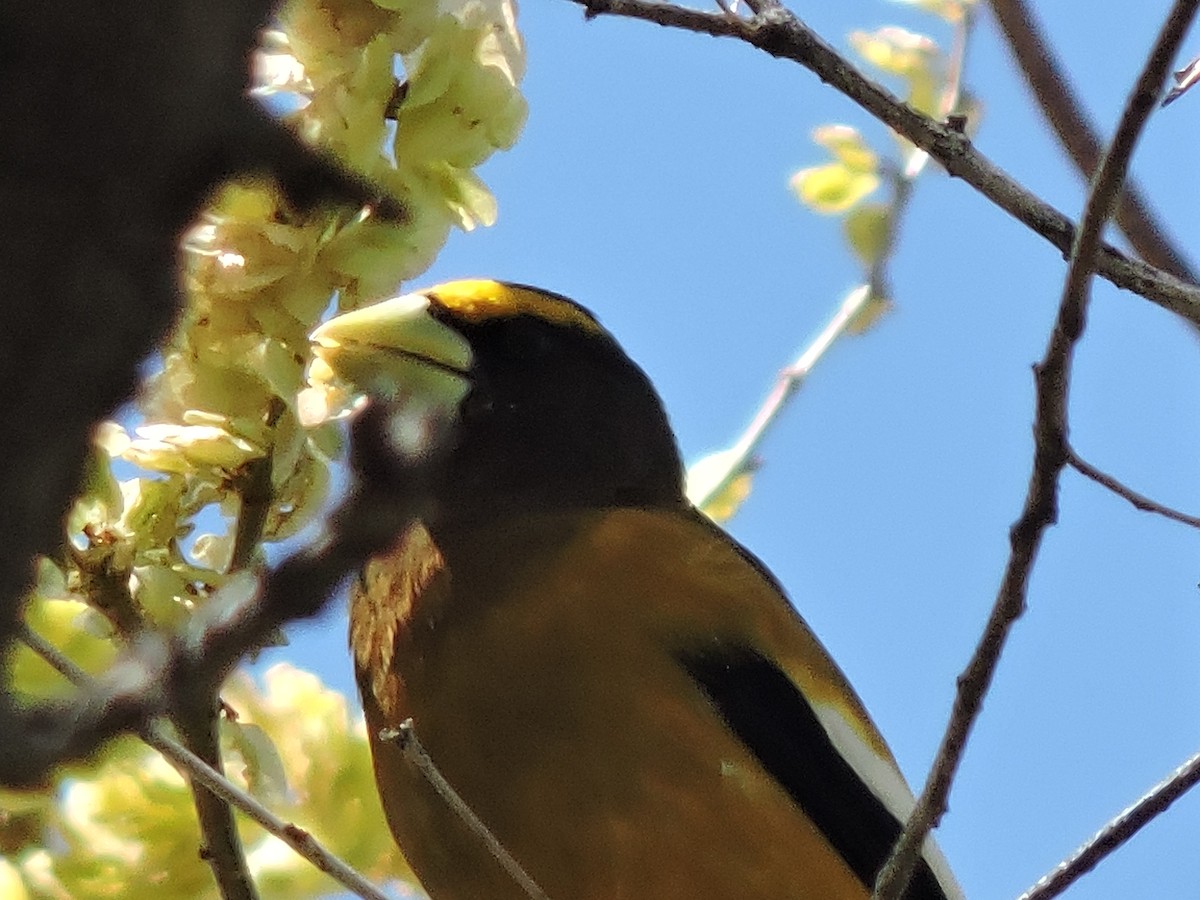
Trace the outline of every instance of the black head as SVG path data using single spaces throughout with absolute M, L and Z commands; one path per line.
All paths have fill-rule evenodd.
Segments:
M 457 282 L 427 291 L 430 315 L 465 338 L 473 357 L 466 373 L 470 388 L 460 406 L 451 450 L 436 502 L 440 516 L 458 519 L 551 508 L 683 505 L 682 464 L 664 409 L 648 378 L 586 309 L 563 297 L 529 287 L 491 282 Z

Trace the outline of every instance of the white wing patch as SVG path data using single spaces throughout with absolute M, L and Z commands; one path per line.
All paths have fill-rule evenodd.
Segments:
M 915 805 L 915 798 L 901 774 L 889 760 L 880 756 L 864 741 L 836 707 L 828 704 L 813 704 L 814 712 L 836 749 L 851 766 L 862 781 L 901 825 L 906 822 Z M 966 900 L 953 875 L 949 864 L 930 835 L 923 844 L 921 853 L 949 900 Z

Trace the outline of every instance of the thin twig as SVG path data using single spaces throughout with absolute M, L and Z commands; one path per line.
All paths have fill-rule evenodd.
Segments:
M 412 719 L 408 718 L 396 728 L 383 729 L 379 734 L 380 740 L 395 743 L 452 811 L 484 844 L 491 855 L 532 900 L 550 900 L 546 894 L 442 774 L 416 734 Z
M 721 469 L 705 479 L 703 494 L 689 494 L 689 498 L 696 507 L 702 509 L 725 491 L 731 482 L 751 467 L 758 448 L 769 429 L 807 378 L 811 371 L 840 336 L 844 334 L 857 315 L 872 299 L 873 294 L 869 285 L 861 285 L 849 293 L 831 319 L 822 330 L 791 364 L 781 371 L 775 383 L 747 427 L 725 454 L 721 455 Z
M 1115 478 L 1092 465 L 1078 455 L 1074 448 L 1068 445 L 1067 450 L 1067 464 L 1084 476 L 1096 482 L 1118 496 L 1126 500 L 1138 510 L 1153 513 L 1183 524 L 1200 529 L 1200 516 L 1193 516 L 1162 504 L 1130 488 Z
M 1044 116 L 1079 172 L 1087 179 L 1094 172 L 1101 156 L 1101 141 L 1089 117 L 1071 88 L 1066 72 L 1041 32 L 1025 0 L 990 0 L 990 5 L 1008 45 Z M 1130 178 L 1124 185 L 1124 194 L 1115 211 L 1114 221 L 1139 255 L 1147 262 L 1190 282 L 1197 283 L 1197 276 L 1181 250 L 1173 244 L 1163 228 L 1158 222 L 1138 186 Z
M 150 723 L 138 730 L 139 737 L 169 760 L 191 781 L 200 783 L 228 803 L 236 807 L 265 830 L 287 844 L 321 871 L 329 875 L 354 894 L 367 900 L 388 900 L 387 896 L 368 881 L 357 871 L 326 848 L 308 832 L 277 817 L 252 796 L 232 783 L 215 769 L 172 737 L 159 721 Z M 72 683 L 83 688 L 94 680 L 57 648 L 22 622 L 19 636 L 32 650 Z
M 588 18 L 607 15 L 631 18 L 717 37 L 733 37 L 776 57 L 800 63 L 868 112 L 935 158 L 949 174 L 964 181 L 1067 255 L 1074 241 L 1075 226 L 1068 218 L 1023 187 L 978 151 L 958 129 L 936 122 L 906 105 L 866 77 L 788 11 L 778 8 L 747 20 L 731 20 L 722 13 L 710 13 L 651 0 L 569 0 L 584 7 Z M 1097 273 L 1119 287 L 1131 291 L 1191 321 L 1200 323 L 1200 289 L 1148 263 L 1129 259 L 1119 251 L 1105 244 L 1094 266 Z
M 949 789 L 1013 624 L 1025 609 L 1029 577 L 1046 529 L 1057 520 L 1058 479 L 1067 462 L 1068 432 L 1067 400 L 1074 350 L 1085 329 L 1091 277 L 1103 229 L 1120 194 L 1122 181 L 1137 141 L 1151 112 L 1155 109 L 1171 62 L 1194 16 L 1200 0 L 1176 0 L 1124 108 L 1116 132 L 1094 176 L 1074 244 L 1057 316 L 1044 358 L 1036 368 L 1035 452 L 1032 472 L 1022 514 L 1010 531 L 1011 552 L 998 593 L 981 639 L 958 684 L 951 718 L 920 798 L 879 877 L 873 895 L 874 900 L 900 900 L 916 865 L 924 839 L 946 811 Z
M 1196 754 L 1181 765 L 1169 776 L 1145 794 L 1140 799 L 1109 822 L 1087 842 L 1020 896 L 1018 900 L 1050 900 L 1064 892 L 1067 888 L 1126 842 L 1143 827 L 1163 812 L 1185 793 L 1200 782 L 1200 754 Z
M 867 281 L 877 295 L 886 295 L 886 267 L 899 236 L 899 226 L 911 200 L 916 182 L 927 166 L 931 156 L 926 150 L 917 150 L 902 169 L 893 174 L 893 201 L 883 245 L 872 263 Z M 975 20 L 973 8 L 966 6 L 955 28 L 952 47 L 948 59 L 947 73 L 938 101 L 938 114 L 943 121 L 957 110 L 961 101 L 967 56 Z
M 1174 84 L 1163 99 L 1162 106 L 1166 106 L 1172 103 L 1194 86 L 1200 78 L 1200 57 L 1193 59 L 1183 67 L 1173 73 Z
M 915 181 L 925 169 L 930 157 L 927 152 L 918 149 L 903 168 L 891 167 L 893 196 L 883 243 L 869 267 L 864 284 L 849 293 L 825 327 L 790 365 L 781 371 L 775 383 L 745 430 L 728 450 L 720 456 L 720 471 L 705 476 L 702 495 L 689 492 L 689 498 L 696 507 L 703 509 L 724 492 L 735 479 L 755 465 L 755 456 L 766 433 L 796 394 L 820 359 L 846 331 L 870 302 L 888 295 L 886 266 L 899 235 L 899 224 L 911 199 Z M 948 116 L 958 105 L 973 18 L 968 11 L 956 28 L 948 75 L 939 100 L 939 112 Z

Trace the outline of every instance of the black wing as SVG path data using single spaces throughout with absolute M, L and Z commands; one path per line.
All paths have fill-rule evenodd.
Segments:
M 710 699 L 732 732 L 739 738 L 824 835 L 869 892 L 901 829 L 901 824 L 863 782 L 833 744 L 805 697 L 783 671 L 752 649 L 742 646 L 719 645 L 678 655 L 681 663 Z M 946 895 L 927 863 L 922 858 L 905 895 L 906 900 L 946 900 Z

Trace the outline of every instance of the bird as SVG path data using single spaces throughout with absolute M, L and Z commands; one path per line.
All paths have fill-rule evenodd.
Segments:
M 533 895 L 561 900 L 864 900 L 915 802 L 898 765 L 852 687 L 764 564 L 687 501 L 680 452 L 662 402 L 646 375 L 590 311 L 567 297 L 526 285 L 473 278 L 441 284 L 332 319 L 312 335 L 321 363 L 361 387 L 448 422 L 424 484 L 419 515 L 388 549 L 369 560 L 350 590 L 350 642 L 382 806 L 398 847 L 432 900 L 519 900 Z M 959 900 L 963 896 L 943 855 L 929 837 L 907 892 L 907 900 Z M 395 736 L 409 727 L 440 777 L 476 820 L 474 826 Z M 490 836 L 529 881 L 487 846 Z

